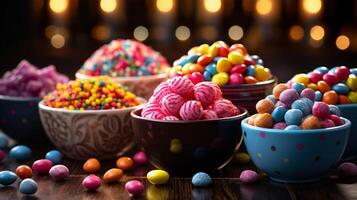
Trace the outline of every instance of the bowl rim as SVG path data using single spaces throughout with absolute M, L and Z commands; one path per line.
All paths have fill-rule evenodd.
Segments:
M 350 128 L 351 124 L 350 120 L 347 119 L 343 117 L 340 117 L 345 123 L 342 125 L 329 128 L 320 129 L 300 130 L 285 130 L 269 128 L 265 128 L 253 126 L 247 123 L 247 122 L 249 118 L 250 117 L 246 118 L 241 122 L 242 128 L 245 127 L 249 128 L 250 129 L 254 129 L 258 131 L 264 132 L 265 134 L 269 134 L 288 135 L 297 135 L 295 136 L 304 135 L 309 135 L 319 133 L 334 133 L 335 131 L 342 130 L 348 128 Z
M 44 100 L 41 100 L 38 104 L 38 108 L 39 106 L 40 110 L 44 110 L 58 112 L 69 113 L 78 114 L 83 113 L 83 114 L 102 113 L 109 113 L 126 111 L 130 111 L 134 109 L 138 109 L 145 105 L 146 101 L 147 102 L 144 98 L 140 97 L 137 97 L 142 104 L 136 106 L 120 109 L 116 109 L 98 110 L 68 110 L 60 108 L 54 108 L 44 105 Z
M 4 100 L 19 101 L 41 101 L 42 99 L 42 97 L 18 97 L 14 96 L 0 95 L 0 100 Z
M 145 80 L 149 80 L 161 78 L 167 78 L 167 76 L 165 72 L 163 73 L 152 75 L 139 76 L 129 77 L 112 77 L 107 75 L 101 76 L 92 76 L 81 73 L 77 71 L 75 74 L 76 79 L 80 79 L 83 80 L 100 77 L 108 77 L 115 81 L 130 81 Z
M 246 108 L 242 107 L 237 107 L 241 110 L 239 111 L 244 111 L 238 115 L 230 117 L 221 118 L 215 119 L 194 120 L 166 120 L 150 119 L 139 116 L 136 114 L 135 113 L 144 108 L 138 108 L 134 110 L 132 110 L 130 114 L 132 118 L 138 119 L 146 121 L 157 122 L 161 123 L 174 124 L 190 124 L 206 122 L 221 121 L 230 121 L 236 119 L 240 119 L 244 118 L 248 115 L 248 111 Z
M 334 105 L 341 108 L 347 108 L 356 107 L 357 109 L 357 103 L 353 103 L 351 104 L 344 104 Z
M 225 89 L 229 89 L 244 88 L 258 86 L 267 85 L 275 83 L 275 82 L 278 83 L 278 79 L 277 76 L 272 76 L 272 78 L 268 80 L 260 82 L 259 82 L 252 84 L 248 84 L 232 85 L 226 85 L 219 88 L 222 88 L 223 90 Z

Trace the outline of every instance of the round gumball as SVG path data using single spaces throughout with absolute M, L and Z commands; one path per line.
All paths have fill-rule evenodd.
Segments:
M 265 128 L 272 128 L 273 126 L 273 119 L 271 115 L 272 114 L 266 113 L 262 113 L 264 114 L 260 114 L 255 117 L 254 122 L 254 126 Z
M 357 88 L 357 75 L 353 74 L 349 75 L 349 77 L 346 82 L 347 86 L 352 90 L 356 90 Z
M 251 76 L 247 76 L 245 77 L 244 78 L 244 82 L 247 84 L 254 84 L 258 82 L 259 81 L 255 78 Z
M 350 74 L 350 69 L 344 66 L 340 66 L 342 67 L 338 67 L 335 72 L 336 75 L 339 80 L 343 81 L 347 80 Z
M 306 117 L 303 121 L 301 125 L 302 129 L 317 129 L 321 128 L 320 122 L 318 117 L 314 116 L 310 116 Z
M 300 125 L 302 121 L 303 116 L 303 112 L 301 110 L 297 109 L 291 109 L 287 111 L 284 116 L 284 119 L 287 125 Z
M 315 101 L 315 91 L 313 89 L 307 88 L 305 89 L 301 92 L 300 97 L 304 97 L 310 99 L 311 101 Z
M 276 106 L 272 113 L 272 116 L 273 120 L 275 123 L 282 122 L 284 121 L 284 117 L 286 112 L 287 112 L 287 109 L 285 107 L 279 106 L 277 108 Z
M 334 91 L 329 91 L 325 93 L 324 93 L 322 97 L 322 101 L 328 104 L 337 104 L 338 100 L 338 94 Z
M 275 99 L 279 99 L 280 95 L 284 90 L 288 89 L 288 86 L 285 84 L 281 83 L 277 85 L 273 88 L 273 94 L 275 98 Z
M 321 72 L 315 71 L 313 72 L 312 72 L 308 74 L 309 79 L 312 83 L 316 83 L 321 80 L 323 79 L 323 74 Z
M 239 64 L 234 66 L 233 66 L 230 72 L 231 74 L 235 73 L 244 74 L 247 70 L 247 66 L 244 64 Z
M 324 74 L 328 73 L 329 69 L 328 68 L 324 66 L 321 66 L 316 68 L 315 67 L 314 72 L 316 71 L 322 73 L 320 74 Z
M 244 83 L 244 78 L 242 74 L 238 73 L 232 73 L 229 78 L 229 84 L 232 85 L 239 85 Z
M 240 180 L 244 183 L 253 183 L 257 181 L 258 179 L 258 175 L 255 171 L 249 170 L 244 170 L 240 175 Z
M 321 102 L 315 102 L 312 108 L 312 114 L 317 117 L 323 119 L 328 118 L 330 115 L 330 109 L 328 105 L 328 104 Z
M 311 107 L 313 106 L 311 106 L 303 100 L 301 99 L 297 99 L 299 100 L 294 101 L 292 105 L 291 106 L 292 109 L 297 109 L 301 111 L 302 111 L 303 115 L 303 116 L 307 116 L 307 115 L 311 114 Z
M 279 97 L 279 100 L 283 103 L 289 106 L 296 100 L 299 98 L 299 95 L 296 90 L 292 89 L 287 89 L 282 92 L 281 93 Z
M 357 92 L 349 92 L 348 97 L 352 103 L 357 103 Z
M 336 75 L 331 73 L 328 73 L 323 75 L 323 80 L 331 86 L 332 86 L 338 83 L 339 81 L 339 80 Z
M 322 93 L 324 93 L 330 91 L 331 89 L 330 85 L 328 84 L 324 81 L 318 81 L 317 86 L 318 90 Z
M 338 95 L 338 103 L 341 104 L 351 104 L 352 102 L 347 96 L 343 95 Z
M 303 84 L 299 83 L 293 83 L 291 88 L 295 89 L 299 94 L 305 89 L 305 86 Z
M 192 181 L 191 181 L 194 186 L 199 187 L 205 187 L 210 185 L 212 181 L 211 177 L 206 173 L 204 172 L 200 172 L 196 173 L 192 178 Z
M 287 126 L 288 125 L 284 122 L 277 122 L 279 123 L 275 123 L 273 126 L 273 129 L 277 129 L 284 130 Z
M 163 170 L 152 170 L 147 173 L 147 178 L 150 183 L 156 185 L 166 184 L 168 182 L 169 178 L 169 173 Z
M 294 82 L 305 84 L 308 84 L 310 80 L 309 79 L 308 75 L 306 74 L 298 74 L 294 76 L 293 79 Z
M 6 170 L 5 171 L 1 171 L 0 174 L 0 184 L 5 185 L 9 185 L 13 183 L 17 180 L 17 175 L 14 173 L 10 171 Z
M 349 89 L 347 85 L 342 83 L 337 83 L 339 84 L 335 84 L 332 88 L 337 94 L 342 95 L 347 95 L 349 93 Z

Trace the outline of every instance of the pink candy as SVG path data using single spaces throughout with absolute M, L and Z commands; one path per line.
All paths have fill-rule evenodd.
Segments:
M 148 164 L 148 159 L 146 155 L 143 151 L 140 151 L 136 153 L 133 157 L 134 162 L 139 165 L 143 165 Z
M 337 78 L 340 80 L 347 80 L 350 74 L 350 69 L 344 66 L 340 66 L 342 67 L 337 68 L 336 73 Z
M 215 99 L 215 93 L 216 95 L 215 89 L 212 85 L 207 82 L 202 82 L 195 85 L 194 89 L 194 93 L 196 100 L 200 101 L 203 107 L 203 108 L 207 108 L 208 106 L 212 104 Z
M 140 181 L 136 180 L 130 180 L 132 181 L 128 181 L 125 185 L 125 190 L 130 194 L 134 196 L 136 196 L 141 195 L 144 191 L 145 187 L 144 186 Z
M 322 119 L 328 118 L 330 114 L 330 110 L 328 105 L 326 103 L 320 102 L 315 102 L 312 109 L 312 113 L 313 115 Z
M 173 93 L 172 93 L 165 96 L 161 99 L 161 109 L 165 114 L 169 115 L 178 116 L 180 111 L 180 109 L 184 102 L 184 100 L 180 95 Z
M 168 115 L 170 116 L 165 116 L 165 117 L 161 119 L 163 120 L 172 121 L 176 121 L 181 120 L 175 116 Z
M 323 76 L 323 74 L 317 71 L 313 71 L 315 72 L 312 72 L 308 74 L 310 82 L 315 83 L 316 83 L 321 80 L 322 80 Z
M 339 81 L 336 75 L 330 73 L 326 73 L 325 75 L 324 73 L 323 80 L 331 86 L 332 86 L 338 83 Z
M 145 105 L 142 111 L 141 116 L 146 117 L 150 114 L 153 113 L 159 113 L 157 112 L 161 113 L 161 107 L 157 104 L 153 103 L 149 103 Z
M 200 119 L 203 112 L 203 109 L 201 104 L 199 101 L 191 100 L 183 104 L 183 105 L 180 110 L 180 115 L 183 120 L 195 120 Z
M 155 119 L 160 120 L 164 118 L 165 116 L 163 113 L 159 112 L 152 112 L 148 114 L 144 117 L 150 119 Z
M 354 163 L 348 162 L 347 162 L 340 164 L 340 166 L 338 168 L 338 175 L 341 177 L 352 177 L 357 176 L 357 167 Z
M 255 171 L 249 170 L 244 170 L 240 175 L 240 180 L 244 183 L 253 183 L 257 181 L 258 179 L 258 175 Z
M 184 77 L 173 77 L 173 78 L 168 80 L 168 84 L 169 84 L 172 91 L 181 96 L 185 98 L 190 99 L 193 97 L 194 91 L 194 85 L 188 78 Z
M 101 185 L 101 179 L 97 176 L 93 174 L 92 174 L 88 176 L 83 180 L 82 185 L 85 188 L 89 190 L 94 190 L 98 189 Z
M 216 113 L 214 111 L 210 110 L 204 110 L 201 117 L 203 119 L 217 119 L 218 117 Z
M 221 99 L 217 101 L 216 101 L 213 106 L 213 110 L 214 110 L 219 118 L 229 117 L 234 116 L 239 114 L 240 112 L 238 108 L 232 104 L 232 102 L 226 99 Z
M 334 122 L 333 121 L 329 119 L 325 119 L 325 120 L 320 121 L 320 124 L 322 128 L 326 128 L 335 127 L 336 126 Z
M 162 83 L 155 89 L 153 94 L 151 98 L 149 98 L 153 100 L 150 101 L 149 99 L 149 102 L 158 103 L 160 102 L 163 97 L 167 95 L 172 93 L 173 91 L 172 92 L 171 88 L 167 82 L 163 82 L 165 83 Z
M 52 161 L 51 161 L 47 159 L 41 159 L 36 161 L 35 161 L 32 166 L 32 169 L 38 173 L 39 174 L 48 174 L 53 165 Z

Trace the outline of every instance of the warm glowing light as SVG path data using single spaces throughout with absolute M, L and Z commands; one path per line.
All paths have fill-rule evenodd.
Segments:
M 346 50 L 350 45 L 350 40 L 347 36 L 343 35 L 340 35 L 336 40 L 336 45 L 338 49 L 342 50 Z
M 229 28 L 228 33 L 229 37 L 233 40 L 239 40 L 243 37 L 244 33 L 243 29 L 241 29 L 243 28 L 237 25 L 233 25 L 235 26 L 232 26 Z
M 109 39 L 111 32 L 110 34 L 110 30 L 107 26 L 103 25 L 97 25 L 99 26 L 95 26 L 92 30 L 92 37 L 98 40 L 102 40 L 101 41 Z
M 221 0 L 204 0 L 204 6 L 207 11 L 214 13 L 214 12 L 218 12 L 220 9 L 222 5 L 222 4 Z
M 312 27 L 310 31 L 310 35 L 313 40 L 322 40 L 324 38 L 325 32 L 323 27 L 318 25 L 316 25 Z
M 257 10 L 258 14 L 263 15 L 267 15 L 271 13 L 273 6 L 272 0 L 258 0 L 256 3 L 256 12 Z
M 318 13 L 321 10 L 322 4 L 321 0 L 303 0 L 303 8 L 307 13 L 314 14 Z
M 304 31 L 302 27 L 298 25 L 295 25 L 291 27 L 289 31 L 289 35 L 291 39 L 297 41 L 301 40 L 304 36 Z
M 48 39 L 51 39 L 55 34 L 59 34 L 63 36 L 65 39 L 68 38 L 69 34 L 67 29 L 63 27 L 53 26 L 55 25 L 51 25 L 47 26 L 45 30 L 45 34 Z
M 147 39 L 149 35 L 149 32 L 147 28 L 143 26 L 139 26 L 134 29 L 134 33 L 133 34 L 135 39 L 139 41 L 143 41 Z
M 52 36 L 51 40 L 51 44 L 53 47 L 58 49 L 61 48 L 65 45 L 65 37 L 63 35 L 59 34 L 56 34 Z
M 188 39 L 189 39 L 191 32 L 190 34 L 190 29 L 188 27 L 184 26 L 181 26 L 177 27 L 177 28 L 175 32 L 175 34 L 178 40 L 183 41 L 187 40 Z
M 101 0 L 100 3 L 100 7 L 102 10 L 103 11 L 108 13 L 112 12 L 116 9 L 117 5 L 117 0 Z
M 50 0 L 49 2 L 49 6 L 52 11 L 56 13 L 61 13 L 65 11 L 67 9 L 68 5 L 68 0 Z
M 198 30 L 200 31 L 198 32 L 200 37 L 205 40 L 213 40 L 217 38 L 218 34 L 217 28 L 216 28 L 213 26 L 204 26 Z
M 168 12 L 172 10 L 174 5 L 174 4 L 173 0 L 156 0 L 156 6 L 159 11 L 164 12 Z

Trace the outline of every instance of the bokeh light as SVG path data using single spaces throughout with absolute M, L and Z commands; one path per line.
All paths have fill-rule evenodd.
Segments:
M 100 0 L 100 7 L 102 11 L 109 13 L 114 11 L 117 7 L 117 0 Z
M 238 25 L 234 25 L 230 27 L 228 31 L 228 33 L 229 37 L 233 40 L 237 40 L 236 41 L 241 39 L 243 37 L 244 33 L 243 28 Z
M 99 25 L 95 26 L 92 30 L 92 34 L 91 32 L 93 38 L 97 40 L 103 41 L 109 39 L 111 34 L 110 30 L 107 26 L 103 25 Z
M 175 34 L 176 38 L 181 41 L 185 41 L 185 40 L 189 39 L 190 35 L 191 35 L 190 30 L 187 26 L 180 26 L 176 28 Z
M 209 12 L 214 13 L 219 11 L 222 5 L 222 4 L 221 0 L 204 0 L 204 5 L 205 9 Z
M 272 0 L 258 0 L 256 3 L 256 10 L 258 14 L 263 15 L 267 15 L 271 13 L 272 11 L 273 5 Z
M 304 30 L 301 26 L 297 25 L 295 25 L 291 27 L 289 31 L 289 35 L 292 40 L 298 41 L 302 39 L 303 39 L 304 35 Z
M 147 39 L 149 35 L 149 32 L 147 28 L 143 26 L 139 26 L 135 28 L 134 31 L 133 35 L 135 39 L 139 41 L 143 41 Z
M 323 39 L 325 35 L 325 31 L 323 27 L 318 25 L 316 25 L 312 27 L 310 31 L 310 35 L 312 39 L 318 41 L 318 40 L 322 40 Z
M 56 13 L 61 13 L 65 11 L 67 9 L 68 5 L 68 0 L 50 0 L 49 2 L 49 6 L 52 11 Z
M 58 49 L 64 47 L 65 43 L 65 37 L 63 35 L 59 34 L 56 34 L 52 36 L 51 39 L 51 44 L 53 47 Z
M 173 0 L 156 0 L 156 6 L 159 11 L 164 12 L 170 12 L 173 8 L 174 4 Z
M 347 50 L 345 49 L 349 48 L 350 44 L 350 40 L 347 36 L 343 35 L 341 35 L 337 37 L 336 42 L 336 47 L 341 50 Z
M 322 4 L 321 0 L 303 0 L 303 8 L 307 13 L 314 14 L 318 13 L 321 9 L 322 8 Z

